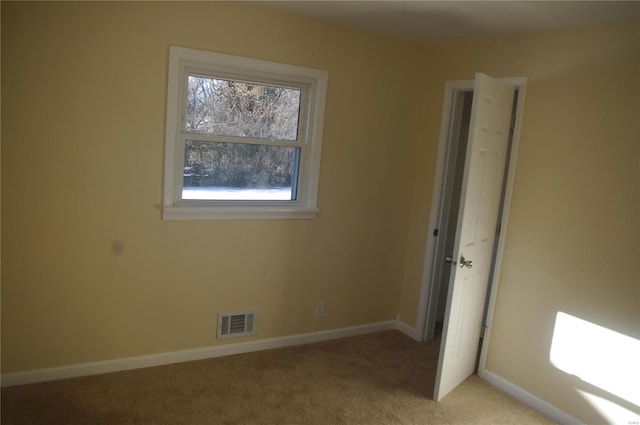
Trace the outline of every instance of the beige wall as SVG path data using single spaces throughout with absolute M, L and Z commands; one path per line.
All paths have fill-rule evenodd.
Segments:
M 258 310 L 257 339 L 393 320 L 397 312 L 411 194 L 410 148 L 418 143 L 424 93 L 422 47 L 237 4 L 215 3 L 2 3 L 2 153 L 3 207 L 2 369 L 4 373 L 215 345 L 216 312 L 250 308 Z M 161 218 L 166 85 L 169 44 L 212 50 L 325 69 L 330 73 L 319 194 L 320 212 L 316 220 L 162 222 Z M 314 320 L 315 302 L 326 301 L 326 318 Z
M 443 87 L 446 80 L 471 79 L 477 70 L 497 77 L 526 76 L 528 81 L 521 140 L 503 267 L 487 364 L 488 370 L 587 423 L 602 423 L 602 418 L 573 390 L 576 386 L 609 398 L 607 394 L 589 387 L 550 364 L 549 354 L 556 314 L 563 312 L 635 338 L 640 338 L 639 227 L 640 93 L 640 24 L 636 23 L 552 32 L 536 35 L 434 46 L 429 59 L 436 64 L 427 90 L 438 95 L 428 97 L 426 142 L 417 156 L 415 190 L 406 260 L 407 268 L 400 309 L 401 315 L 408 323 L 414 323 L 430 204 L 436 144 L 438 139 Z

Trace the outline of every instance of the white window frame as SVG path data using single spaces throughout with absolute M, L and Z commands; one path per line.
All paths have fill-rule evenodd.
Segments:
M 238 56 L 170 46 L 168 81 L 166 129 L 163 220 L 261 219 L 314 219 L 318 213 L 317 201 L 322 139 L 328 73 L 322 70 Z M 186 132 L 184 122 L 187 86 L 187 77 L 191 71 L 215 77 L 298 88 L 302 90 L 298 141 L 289 145 L 301 148 L 296 200 L 270 201 L 182 200 L 185 140 L 197 136 Z

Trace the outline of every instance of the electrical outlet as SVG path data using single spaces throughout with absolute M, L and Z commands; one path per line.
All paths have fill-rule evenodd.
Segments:
M 316 305 L 315 318 L 323 318 L 325 315 L 326 302 L 318 302 Z

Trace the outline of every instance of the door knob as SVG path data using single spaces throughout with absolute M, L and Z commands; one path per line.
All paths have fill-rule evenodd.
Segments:
M 452 256 L 446 256 L 445 258 L 445 262 L 451 264 L 456 265 L 457 263 L 453 258 Z
M 461 269 L 462 268 L 467 267 L 468 269 L 472 268 L 472 260 L 466 260 L 464 256 L 461 256 L 459 265 Z

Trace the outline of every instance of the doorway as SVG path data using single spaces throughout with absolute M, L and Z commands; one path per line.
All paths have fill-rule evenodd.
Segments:
M 457 259 L 452 257 L 457 230 L 463 174 L 465 168 L 469 123 L 473 120 L 471 108 L 474 90 L 474 81 L 459 81 L 446 83 L 441 130 L 441 137 L 436 168 L 430 224 L 431 234 L 427 243 L 419 311 L 418 333 L 424 341 L 434 339 L 436 323 L 442 323 L 445 313 L 451 270 Z M 506 228 L 518 148 L 519 136 L 523 107 L 526 78 L 494 80 L 504 86 L 512 86 L 513 113 L 509 117 L 510 124 L 509 148 L 506 154 L 506 165 L 502 168 L 505 177 L 501 186 L 500 206 L 493 217 L 501 217 L 502 228 Z M 481 324 L 479 316 L 477 326 L 489 327 L 492 318 L 494 297 L 497 287 L 493 282 L 497 282 L 499 276 L 493 270 L 499 271 L 502 255 L 504 238 L 498 238 L 493 246 L 490 262 L 492 267 L 486 292 L 482 299 L 484 303 L 484 316 Z M 480 350 L 480 362 L 477 366 L 481 373 L 485 363 L 487 342 L 490 332 L 487 332 L 475 351 L 474 360 Z M 445 320 L 443 333 L 447 334 L 448 324 Z
M 442 188 L 442 204 L 440 218 L 440 223 L 434 232 L 437 239 L 435 258 L 445 258 L 449 260 L 454 248 L 464 170 L 473 96 L 473 91 L 461 90 L 455 93 L 452 109 L 452 123 L 449 144 L 447 152 L 445 177 Z M 434 261 L 433 286 L 433 300 L 437 303 L 433 310 L 437 317 L 429 322 L 426 340 L 432 340 L 435 333 L 435 329 L 442 326 L 444 321 L 448 287 L 452 268 L 444 266 L 443 261 Z

